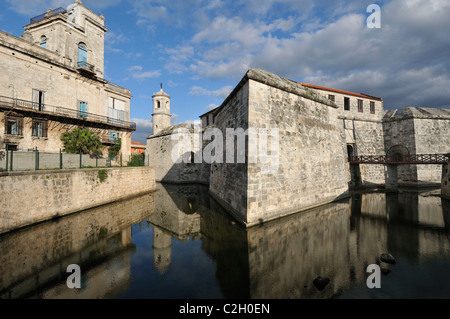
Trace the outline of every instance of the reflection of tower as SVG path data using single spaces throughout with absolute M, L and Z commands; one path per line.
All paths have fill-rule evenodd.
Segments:
M 172 245 L 171 240 L 171 236 L 167 234 L 162 230 L 155 226 L 153 232 L 153 240 L 154 262 L 154 268 L 158 270 L 163 275 L 168 269 L 171 263 L 171 247 Z
M 153 135 L 157 134 L 163 130 L 171 126 L 170 102 L 170 96 L 164 92 L 161 84 L 161 90 L 153 95 L 153 112 L 152 116 L 153 120 Z

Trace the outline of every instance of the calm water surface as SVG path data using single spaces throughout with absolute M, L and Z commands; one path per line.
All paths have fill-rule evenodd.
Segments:
M 450 203 L 429 191 L 403 191 L 398 194 L 370 193 L 355 194 L 352 198 L 251 228 L 247 230 L 233 221 L 214 200 L 209 197 L 206 187 L 197 185 L 159 185 L 156 193 L 101 207 L 32 227 L 0 237 L 0 298 L 159 298 L 176 299 L 267 298 L 273 299 L 302 298 L 450 298 Z M 66 267 L 71 264 L 80 264 L 82 275 L 82 288 L 78 290 L 68 289 Z M 367 264 L 379 264 L 383 271 L 380 289 L 367 289 Z M 379 255 L 390 252 L 396 259 L 396 265 L 380 264 Z M 320 291 L 312 282 L 319 276 L 330 278 L 330 283 Z

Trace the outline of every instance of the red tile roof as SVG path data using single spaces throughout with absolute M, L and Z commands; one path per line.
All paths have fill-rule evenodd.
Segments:
M 146 147 L 146 145 L 142 143 L 136 141 L 132 141 L 131 144 L 133 146 L 142 147 Z
M 347 91 L 320 86 L 304 83 L 298 82 L 302 85 L 309 88 L 315 89 L 328 91 L 342 94 L 354 96 L 363 98 L 381 101 L 384 101 L 380 98 L 376 97 L 360 93 L 356 93 Z

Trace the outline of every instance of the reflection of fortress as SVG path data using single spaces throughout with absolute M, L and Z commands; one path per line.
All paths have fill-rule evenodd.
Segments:
M 401 111 L 385 111 L 382 99 L 367 95 L 295 82 L 259 69 L 251 69 L 242 79 L 220 107 L 201 116 L 203 133 L 209 128 L 216 128 L 222 135 L 214 133 L 209 140 L 187 124 L 170 126 L 170 97 L 162 90 L 153 96 L 153 111 L 154 135 L 148 136 L 147 147 L 149 165 L 155 167 L 156 180 L 166 182 L 199 182 L 209 185 L 209 192 L 240 222 L 247 226 L 251 226 L 303 210 L 329 203 L 349 195 L 349 188 L 378 186 L 395 187 L 399 184 L 414 186 L 436 185 L 441 182 L 442 165 L 436 164 L 419 165 L 415 164 L 387 165 L 378 162 L 362 163 L 350 161 L 355 156 L 397 157 L 421 154 L 445 154 L 449 152 L 448 143 L 450 136 L 450 111 L 446 109 L 406 108 Z M 238 149 L 239 138 L 231 133 L 231 141 L 237 140 L 228 148 L 227 129 L 244 131 L 266 129 L 271 131 L 267 140 L 276 140 L 271 130 L 278 130 L 279 149 L 268 143 L 266 155 L 279 159 L 274 170 L 269 174 L 264 174 L 265 169 L 274 169 L 272 161 L 267 162 L 260 158 L 255 162 L 249 160 L 252 156 L 251 149 L 256 145 L 261 148 L 261 135 L 256 140 L 247 136 L 243 147 Z M 216 160 L 211 163 L 197 159 L 206 152 Z M 179 163 L 172 159 L 173 153 L 185 162 Z M 237 160 L 238 154 L 246 155 L 244 163 Z M 179 150 L 180 141 L 191 147 Z M 227 161 L 229 155 L 235 160 L 231 163 Z
M 216 276 L 225 298 L 324 298 L 340 296 L 341 288 L 364 284 L 367 277 L 366 268 L 368 264 L 376 263 L 380 254 L 387 251 L 391 252 L 398 258 L 404 258 L 418 263 L 440 254 L 450 254 L 450 206 L 448 202 L 432 194 L 403 193 L 395 194 L 372 193 L 356 196 L 349 200 L 327 205 L 248 229 L 241 228 L 232 220 L 218 203 L 207 195 L 208 187 L 199 185 L 186 185 L 160 184 L 155 201 L 155 213 L 149 219 L 154 228 L 154 237 L 155 268 L 163 272 L 170 268 L 171 248 L 171 238 L 186 240 L 191 237 L 202 241 L 202 249 L 217 262 Z M 319 292 L 311 282 L 318 276 L 330 277 L 331 281 L 326 290 Z M 244 284 L 248 290 L 241 289 Z
M 126 290 L 130 282 L 130 257 L 134 248 L 130 227 L 146 219 L 153 228 L 153 267 L 163 274 L 171 267 L 173 238 L 182 241 L 201 240 L 201 248 L 215 263 L 218 285 L 224 298 L 327 298 L 340 296 L 345 288 L 364 285 L 367 277 L 366 266 L 377 262 L 380 253 L 391 252 L 397 259 L 420 263 L 450 253 L 450 202 L 428 193 L 400 193 L 394 194 L 374 193 L 355 195 L 352 199 L 326 205 L 265 224 L 247 229 L 240 227 L 214 199 L 208 196 L 208 186 L 159 184 L 157 193 L 91 210 L 9 234 L 0 238 L 1 263 L 0 278 L 0 298 L 38 297 L 51 298 L 113 298 Z M 82 267 L 82 290 L 67 290 L 65 267 L 73 263 Z M 311 282 L 318 276 L 330 278 L 330 284 L 322 291 L 318 291 Z

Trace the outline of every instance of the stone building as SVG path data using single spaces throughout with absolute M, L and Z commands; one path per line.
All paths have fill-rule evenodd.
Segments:
M 108 30 L 105 26 L 105 18 L 94 13 L 77 1 L 66 9 L 48 10 L 45 14 L 31 19 L 20 38 L 0 31 L 0 120 L 0 149 L 24 151 L 36 148 L 43 152 L 59 152 L 63 145 L 60 139 L 61 134 L 76 127 L 86 128 L 96 133 L 107 147 L 117 143 L 120 137 L 122 142 L 121 154 L 124 161 L 129 160 L 131 148 L 131 134 L 136 128 L 135 123 L 130 123 L 130 91 L 104 80 L 104 44 L 105 34 Z
M 422 116 L 415 115 L 411 120 L 415 124 L 404 134 L 396 134 L 399 130 L 403 131 L 401 121 L 392 117 L 394 113 L 386 112 L 381 98 L 363 94 L 345 91 L 292 81 L 259 69 L 250 69 L 232 92 L 219 107 L 200 116 L 202 124 L 200 128 L 183 124 L 171 127 L 169 121 L 153 116 L 154 125 L 160 130 L 148 137 L 147 147 L 150 166 L 155 167 L 156 180 L 164 182 L 199 182 L 209 185 L 209 192 L 223 207 L 244 225 L 251 226 L 303 210 L 322 205 L 348 196 L 350 189 L 362 187 L 384 187 L 392 175 L 386 164 L 356 164 L 350 160 L 356 156 L 369 155 L 384 156 L 398 149 L 408 148 L 412 154 L 448 153 L 450 118 L 446 110 L 430 110 L 427 116 L 425 109 L 416 109 Z M 400 177 L 413 174 L 410 170 L 416 170 L 416 177 L 404 180 L 406 185 L 427 185 L 440 182 L 439 165 L 429 165 L 418 167 L 398 166 Z M 212 155 L 214 161 L 207 161 L 205 155 Z M 416 147 L 405 146 L 412 140 Z M 240 132 L 244 132 L 245 140 L 241 140 Z M 189 147 L 180 147 L 181 142 Z M 263 136 L 261 130 L 269 134 Z

